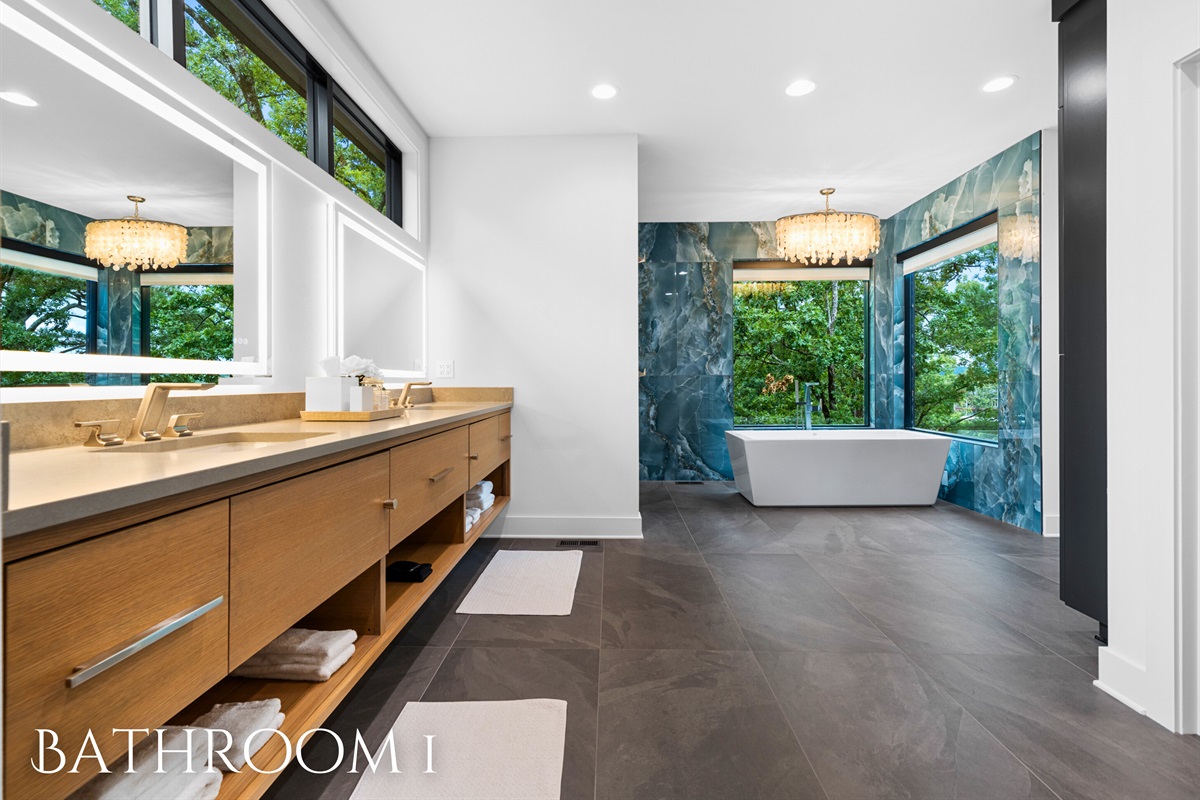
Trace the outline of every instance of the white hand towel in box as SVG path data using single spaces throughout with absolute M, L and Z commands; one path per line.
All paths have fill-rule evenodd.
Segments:
M 477 509 L 481 511 L 485 511 L 491 507 L 495 501 L 495 497 L 492 493 L 488 493 L 474 497 L 468 496 L 466 503 L 469 509 Z
M 326 681 L 351 658 L 355 651 L 354 645 L 350 644 L 329 659 L 319 664 L 304 664 L 298 663 L 255 666 L 244 664 L 232 672 L 233 676 L 240 677 L 273 680 L 284 680 L 318 682 Z
M 492 493 L 494 487 L 493 482 L 485 480 L 480 482 L 467 491 L 467 498 L 477 497 L 483 494 Z
M 258 730 L 275 729 L 282 723 L 281 702 L 277 697 L 263 700 L 215 705 L 211 710 L 194 721 L 193 726 L 228 732 L 233 743 L 225 752 L 225 756 L 235 770 L 245 765 L 245 744 L 251 734 Z M 251 740 L 251 757 L 271 737 L 265 733 L 260 733 Z M 214 751 L 222 749 L 227 740 L 220 732 L 212 734 Z M 213 766 L 226 771 L 227 766 L 220 756 L 213 754 Z
M 291 663 L 323 663 L 342 651 L 357 640 L 357 632 L 351 629 L 330 631 L 290 628 L 270 643 L 261 649 L 257 655 L 281 655 L 293 657 Z
M 173 752 L 188 748 L 187 729 L 176 725 L 162 728 L 163 773 L 157 773 L 160 741 L 158 732 L 154 730 L 134 747 L 132 755 L 133 774 L 127 772 L 130 763 L 128 754 L 110 765 L 111 773 L 98 775 L 72 796 L 72 800 L 128 800 L 134 798 L 179 797 L 188 785 L 203 777 L 207 766 L 207 737 L 205 731 L 191 728 L 191 752 Z M 186 774 L 190 766 L 193 774 Z

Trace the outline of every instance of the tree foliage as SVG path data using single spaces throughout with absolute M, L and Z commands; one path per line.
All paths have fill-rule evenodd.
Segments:
M 103 8 L 120 21 L 135 32 L 140 31 L 140 0 L 95 0 L 96 4 Z
M 997 367 L 999 308 L 997 289 L 997 244 L 990 244 L 913 274 L 913 425 L 923 429 L 958 433 L 995 439 L 998 431 L 998 378 Z
M 233 357 L 233 285 L 187 285 L 183 286 L 157 286 L 151 291 L 150 310 L 150 355 L 156 357 L 230 361 Z M 174 375 L 154 375 L 153 380 L 167 380 L 189 382 L 216 380 L 212 375 Z
M 77 353 L 84 352 L 86 345 L 85 329 L 87 284 L 86 280 L 44 273 L 8 265 L 0 265 L 0 341 L 4 350 Z M 52 384 L 84 381 L 83 373 L 30 373 L 5 371 L 0 384 L 6 386 Z
M 772 285 L 768 291 L 734 292 L 734 420 L 736 425 L 792 425 L 802 423 L 803 382 L 813 382 L 814 424 L 839 425 L 863 425 L 866 358 L 865 321 L 866 281 L 800 281 Z

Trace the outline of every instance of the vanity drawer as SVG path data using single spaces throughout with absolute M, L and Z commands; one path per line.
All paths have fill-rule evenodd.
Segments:
M 230 516 L 230 597 L 229 662 L 235 668 L 383 557 L 388 549 L 388 455 L 381 453 L 288 480 L 233 497 Z
M 65 796 L 99 770 L 94 758 L 81 761 L 81 774 L 68 774 L 90 728 L 103 756 L 109 763 L 126 751 L 126 734 L 113 735 L 112 728 L 153 728 L 162 724 L 227 674 L 229 501 L 224 500 L 7 565 L 6 572 L 5 659 L 5 794 L 12 798 Z M 69 762 L 58 774 L 38 774 L 30 764 L 38 755 L 38 728 L 55 730 Z M 47 768 L 57 766 L 54 752 L 47 751 Z
M 511 457 L 511 413 L 506 413 L 474 423 L 469 426 L 471 460 L 469 482 L 471 486 L 486 478 L 495 468 Z
M 465 494 L 468 487 L 468 430 L 465 426 L 396 447 L 391 450 L 391 467 L 392 497 L 397 499 L 397 509 L 391 514 L 391 546 L 397 544 L 455 499 Z

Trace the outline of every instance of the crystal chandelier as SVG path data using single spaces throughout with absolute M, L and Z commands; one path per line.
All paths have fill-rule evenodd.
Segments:
M 830 197 L 836 189 L 826 188 L 819 191 L 825 198 L 826 207 L 824 211 L 794 215 L 781 218 L 776 222 L 776 236 L 779 249 L 785 259 L 807 265 L 819 265 L 866 260 L 878 249 L 880 241 L 880 223 L 878 217 L 862 213 L 842 213 L 830 208 Z
M 1018 214 L 1011 216 L 1001 216 L 998 226 L 998 241 L 1000 254 L 1006 258 L 1027 261 L 1036 261 L 1040 253 L 1040 218 L 1031 214 Z
M 128 199 L 134 203 L 133 217 L 98 220 L 88 223 L 85 230 L 85 255 L 104 266 L 119 270 L 172 268 L 186 259 L 188 236 L 187 231 L 182 225 L 140 218 L 138 205 L 145 202 L 145 198 L 129 195 Z

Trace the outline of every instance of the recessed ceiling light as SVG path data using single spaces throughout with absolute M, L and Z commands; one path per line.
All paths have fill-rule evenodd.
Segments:
M 605 83 L 594 86 L 591 90 L 591 94 L 594 98 L 603 100 L 612 99 L 618 94 L 619 90 L 617 86 Z
M 806 79 L 801 79 L 793 82 L 785 88 L 785 93 L 790 96 L 795 97 L 806 95 L 812 92 L 816 89 L 816 83 Z
M 5 91 L 0 93 L 0 99 L 20 106 L 30 107 L 34 107 L 38 105 L 36 101 L 25 95 L 15 92 Z
M 1018 79 L 1017 76 L 1007 75 L 995 78 L 989 81 L 982 86 L 982 91 L 987 92 L 997 92 L 1012 87 Z

